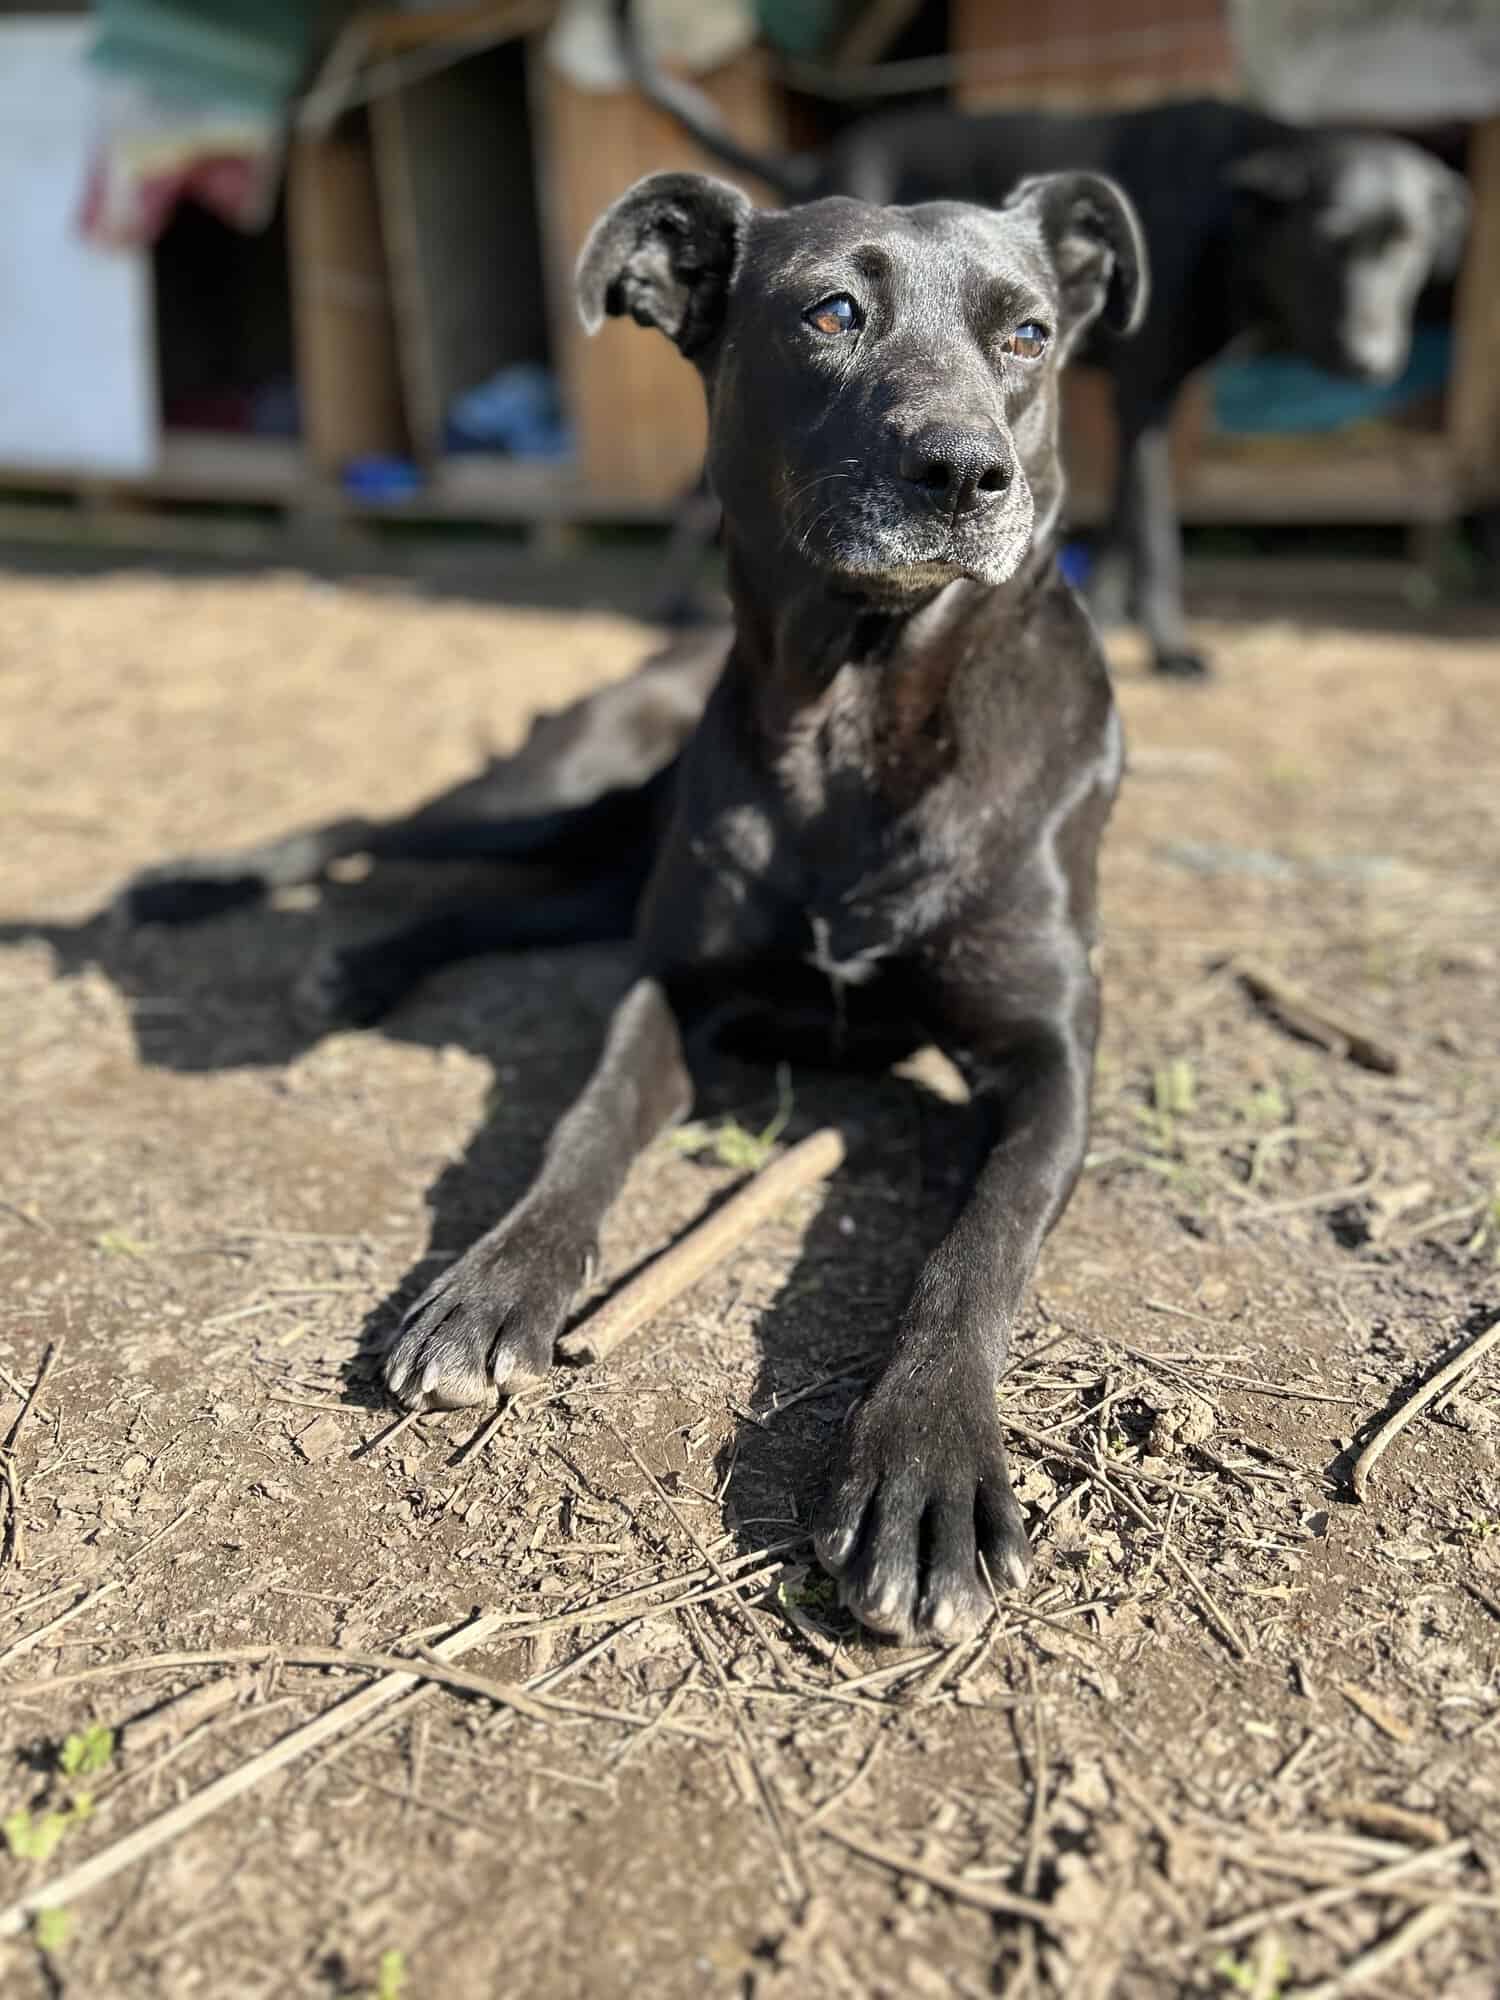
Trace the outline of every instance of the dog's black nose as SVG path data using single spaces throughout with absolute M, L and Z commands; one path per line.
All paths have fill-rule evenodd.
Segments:
M 899 468 L 901 478 L 923 489 L 947 510 L 955 514 L 972 512 L 990 504 L 1007 490 L 1013 477 L 1010 456 L 999 434 L 993 428 L 966 428 L 955 426 L 931 426 L 909 440 L 902 452 Z

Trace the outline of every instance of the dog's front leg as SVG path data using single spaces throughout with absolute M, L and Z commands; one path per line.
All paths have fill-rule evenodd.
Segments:
M 1031 1558 L 1019 1508 L 1011 1491 L 994 1393 L 1017 1310 L 1046 1232 L 1061 1211 L 1076 1180 L 1084 1155 L 1095 1008 L 1091 985 L 1082 974 L 1069 1021 L 952 1048 L 972 1077 L 982 1162 L 952 1230 L 926 1262 L 899 1326 L 891 1357 L 872 1389 L 851 1414 L 834 1475 L 817 1516 L 816 1543 L 822 1563 L 840 1580 L 843 1600 L 865 1624 L 901 1638 L 956 1643 L 978 1630 L 992 1604 L 991 1589 L 1024 1584 Z
M 641 977 L 631 986 L 612 1017 L 603 1054 L 586 1088 L 552 1133 L 538 1177 L 520 1202 L 432 1285 L 408 1312 L 384 1361 L 385 1382 L 393 1395 L 413 1408 L 462 1407 L 546 1373 L 568 1308 L 593 1255 L 599 1227 L 637 1152 L 688 1108 L 693 1093 L 676 1012 L 661 982 Z

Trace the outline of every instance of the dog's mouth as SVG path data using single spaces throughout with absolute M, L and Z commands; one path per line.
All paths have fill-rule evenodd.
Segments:
M 892 486 L 871 487 L 852 497 L 839 519 L 826 522 L 804 545 L 805 552 L 826 571 L 887 594 L 916 595 L 962 578 L 991 587 L 1007 582 L 1022 566 L 1032 539 L 1036 511 L 1028 482 L 1018 474 L 1007 493 L 994 505 L 954 515 L 929 507 L 914 507 Z

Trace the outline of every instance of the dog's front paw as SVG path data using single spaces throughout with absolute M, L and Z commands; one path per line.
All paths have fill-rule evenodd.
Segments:
M 959 1643 L 977 1633 L 993 1606 L 992 1588 L 1021 1587 L 1029 1574 L 1031 1554 L 1018 1506 L 1010 1489 L 1005 1453 L 990 1389 L 978 1386 L 961 1397 L 937 1397 L 880 1384 L 850 1418 L 838 1465 L 818 1513 L 814 1538 L 822 1565 L 839 1580 L 842 1601 L 864 1625 L 905 1642 Z
M 385 1356 L 382 1371 L 388 1392 L 400 1402 L 417 1409 L 456 1408 L 487 1402 L 497 1391 L 510 1392 L 547 1374 L 556 1340 L 586 1268 L 587 1258 L 559 1227 L 520 1218 L 500 1225 L 443 1273 L 410 1308 Z

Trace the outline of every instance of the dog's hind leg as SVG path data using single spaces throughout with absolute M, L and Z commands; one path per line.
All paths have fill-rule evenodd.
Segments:
M 378 830 L 375 822 L 352 818 L 297 832 L 268 843 L 224 853 L 187 857 L 152 866 L 131 878 L 117 894 L 114 913 L 128 924 L 189 924 L 256 901 L 277 889 L 318 881 L 333 861 L 367 852 Z
M 1177 516 L 1170 455 L 1169 406 L 1159 406 L 1139 415 L 1126 406 L 1121 411 L 1119 468 L 1114 529 L 1128 562 L 1132 607 L 1151 647 L 1155 672 L 1182 678 L 1203 678 L 1209 671 L 1206 660 L 1190 645 L 1185 626 L 1181 532 Z
M 350 819 L 223 855 L 193 857 L 152 867 L 131 879 L 116 899 L 115 912 L 128 923 L 190 924 L 261 899 L 275 890 L 317 882 L 334 861 L 362 854 L 376 860 L 423 862 L 483 861 L 534 862 L 576 867 L 603 860 L 612 865 L 624 847 L 646 840 L 673 778 L 672 764 L 641 784 L 607 791 L 584 803 L 504 817 L 483 810 L 490 795 L 482 780 L 471 781 L 403 819 L 385 822 Z
M 446 965 L 489 953 L 551 945 L 614 941 L 629 937 L 645 874 L 645 865 L 610 871 L 580 885 L 532 895 L 503 895 L 483 904 L 463 903 L 440 909 L 397 931 L 319 955 L 297 984 L 297 1009 L 311 1025 L 366 1025 L 380 1018 L 431 973 Z
M 402 818 L 383 821 L 352 817 L 230 853 L 182 858 L 152 867 L 128 881 L 115 900 L 115 912 L 128 923 L 191 923 L 260 899 L 274 891 L 319 881 L 333 862 L 357 855 L 394 861 L 543 860 L 569 864 L 617 851 L 618 825 L 641 809 L 652 813 L 681 747 L 696 725 L 726 650 L 722 633 L 703 631 L 683 636 L 625 679 L 605 686 L 561 711 L 539 717 L 522 747 Z

